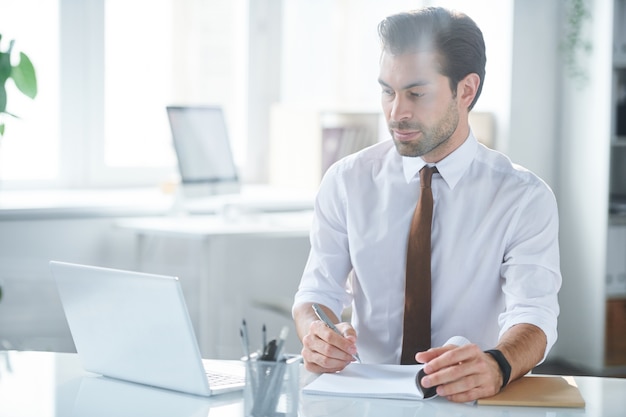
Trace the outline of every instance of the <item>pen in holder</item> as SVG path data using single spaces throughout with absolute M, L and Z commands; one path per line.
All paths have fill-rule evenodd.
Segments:
M 242 360 L 246 363 L 246 386 L 244 391 L 245 413 L 246 417 L 297 417 L 299 386 L 299 368 L 301 361 L 301 356 L 283 354 L 284 347 L 288 331 L 288 327 L 283 327 L 278 339 L 266 342 L 266 328 L 264 324 L 262 331 L 263 342 L 259 352 L 250 354 L 247 324 L 243 319 L 240 331 L 244 353 Z
M 256 355 L 251 355 L 250 359 L 246 360 L 246 385 L 244 395 L 246 416 L 255 417 L 297 417 L 299 387 L 299 368 L 302 357 L 293 355 L 285 355 L 277 361 L 263 360 Z

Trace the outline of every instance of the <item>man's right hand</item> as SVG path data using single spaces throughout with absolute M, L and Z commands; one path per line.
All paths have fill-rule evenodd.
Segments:
M 336 324 L 337 329 L 342 332 L 343 336 L 336 333 L 315 316 L 312 307 L 308 306 L 299 306 L 296 316 L 297 325 L 303 346 L 302 355 L 305 367 L 308 371 L 316 373 L 327 373 L 340 371 L 346 367 L 350 362 L 354 361 L 353 355 L 357 353 L 356 342 L 356 332 L 350 324 L 345 322 Z M 323 308 L 330 317 L 334 317 L 327 308 Z M 305 319 L 309 323 L 308 332 L 304 324 Z

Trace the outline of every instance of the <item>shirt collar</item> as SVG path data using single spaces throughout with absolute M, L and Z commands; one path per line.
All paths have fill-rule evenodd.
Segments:
M 444 159 L 435 164 L 440 174 L 449 187 L 453 189 L 469 166 L 474 158 L 477 149 L 478 143 L 471 130 L 469 135 L 463 144 Z M 402 157 L 405 180 L 409 183 L 419 172 L 426 163 L 421 157 Z

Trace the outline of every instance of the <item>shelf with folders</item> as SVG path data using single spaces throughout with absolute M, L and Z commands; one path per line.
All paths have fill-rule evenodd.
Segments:
M 605 362 L 607 366 L 615 366 L 619 368 L 613 370 L 612 374 L 626 375 L 626 332 L 623 331 L 626 327 L 626 296 L 620 297 L 612 297 L 607 300 L 606 318 L 605 347 L 606 352 Z
M 367 111 L 351 109 L 331 110 L 310 108 L 280 104 L 272 107 L 270 121 L 270 158 L 269 163 L 270 181 L 272 185 L 313 189 L 317 189 L 326 170 L 336 161 L 375 143 L 387 137 L 384 118 L 379 111 Z
M 613 75 L 613 80 L 612 119 L 613 117 L 610 151 L 609 204 L 609 212 L 612 217 L 624 217 L 626 214 L 626 68 L 618 66 L 614 66 Z
M 347 125 L 327 126 L 322 126 L 321 144 L 322 148 L 321 163 L 321 169 L 322 175 L 335 162 L 344 157 L 345 157 L 377 142 L 377 135 L 370 127 L 362 124 Z

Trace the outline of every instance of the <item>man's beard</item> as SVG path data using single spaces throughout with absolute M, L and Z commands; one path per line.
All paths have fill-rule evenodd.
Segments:
M 456 104 L 453 100 L 444 117 L 435 125 L 429 128 L 418 123 L 407 122 L 403 121 L 399 122 L 389 122 L 388 126 L 398 153 L 403 156 L 410 157 L 417 157 L 422 156 L 432 151 L 441 145 L 448 141 L 457 128 L 459 121 L 459 116 L 456 110 Z M 402 142 L 395 139 L 392 129 L 400 130 L 421 131 L 421 138 L 416 141 L 408 142 Z

